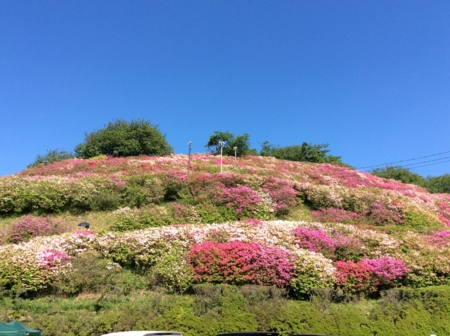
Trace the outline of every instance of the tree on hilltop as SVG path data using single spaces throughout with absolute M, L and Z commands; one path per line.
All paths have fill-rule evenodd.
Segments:
M 129 122 L 120 119 L 109 123 L 102 129 L 89 133 L 85 133 L 85 141 L 75 147 L 75 152 L 77 157 L 86 159 L 100 155 L 109 155 L 117 157 L 145 155 L 164 155 L 172 153 L 173 150 L 159 129 L 157 125 L 152 125 L 150 122 L 140 119 Z
M 246 134 L 236 136 L 232 133 L 228 132 L 223 132 L 215 131 L 213 135 L 211 135 L 208 142 L 205 147 L 207 147 L 210 153 L 216 155 L 220 154 L 220 141 L 223 141 L 223 146 L 222 151 L 224 155 L 234 156 L 235 154 L 234 147 L 236 147 L 236 155 L 241 156 L 251 154 L 257 155 L 257 151 L 250 148 L 250 138 L 249 134 L 245 133 Z
M 443 174 L 445 175 L 435 176 L 429 176 L 426 178 L 426 182 L 425 186 L 428 190 L 429 192 L 434 193 L 450 193 L 450 174 Z
M 27 168 L 37 167 L 61 161 L 75 157 L 75 154 L 71 152 L 67 152 L 66 150 L 59 149 L 56 149 L 52 150 L 47 150 L 47 153 L 44 155 L 37 155 L 35 161 L 27 166 Z
M 386 166 L 386 167 L 374 169 L 370 173 L 376 176 L 384 178 L 393 179 L 404 183 L 417 185 L 422 187 L 426 189 L 432 193 L 450 193 L 450 174 L 446 174 L 438 176 L 430 176 L 424 177 L 418 174 L 413 172 L 409 169 L 402 166 Z
M 403 183 L 414 184 L 420 186 L 425 187 L 426 181 L 422 176 L 411 171 L 407 168 L 400 166 L 385 166 L 387 167 L 379 168 L 375 169 L 370 172 L 373 175 L 384 178 L 397 180 Z
M 262 148 L 260 152 L 260 156 L 269 156 L 284 160 L 305 162 L 324 163 L 330 163 L 350 167 L 349 165 L 343 163 L 340 156 L 327 155 L 330 151 L 327 144 L 314 144 L 303 142 L 302 145 L 295 145 L 283 147 L 270 144 L 268 141 L 262 142 Z

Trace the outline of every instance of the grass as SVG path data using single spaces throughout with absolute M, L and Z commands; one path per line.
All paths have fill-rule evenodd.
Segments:
M 281 219 L 291 221 L 301 221 L 310 222 L 311 218 L 310 214 L 311 208 L 303 203 L 299 205 L 298 205 L 294 208 L 290 209 L 289 213 Z
M 57 214 L 52 214 L 51 217 L 56 220 L 60 220 L 65 222 L 69 224 L 72 229 L 71 231 L 77 231 L 84 228 L 82 228 L 77 225 L 82 222 L 87 222 L 91 225 L 90 229 L 97 232 L 102 231 L 109 230 L 114 222 L 114 214 L 110 211 L 100 211 L 98 212 L 87 212 L 80 214 L 75 214 L 68 212 L 64 212 Z M 18 221 L 22 216 L 9 216 L 7 217 L 0 218 L 0 231 L 6 229 L 14 222 Z
M 67 223 L 72 227 L 74 232 L 80 230 L 79 223 L 83 222 L 87 222 L 91 225 L 90 229 L 97 232 L 100 231 L 109 230 L 114 222 L 114 213 L 108 211 L 100 212 L 88 212 L 81 214 L 72 214 L 69 212 L 67 212 L 51 216 L 57 220 L 61 220 Z

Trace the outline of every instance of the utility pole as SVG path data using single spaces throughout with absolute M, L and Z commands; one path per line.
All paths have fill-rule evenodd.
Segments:
M 220 172 L 222 173 L 223 170 L 222 165 L 222 161 L 223 151 L 224 141 L 219 141 L 219 143 L 218 143 L 220 147 Z
M 192 141 L 189 141 L 188 143 L 189 147 L 188 158 L 188 173 L 190 172 L 191 164 L 191 153 L 192 145 Z

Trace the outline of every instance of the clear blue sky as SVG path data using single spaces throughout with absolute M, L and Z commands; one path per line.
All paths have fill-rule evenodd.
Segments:
M 71 150 L 84 139 L 84 133 L 100 129 L 111 120 L 142 118 L 158 125 L 177 153 L 187 153 L 189 141 L 193 141 L 193 152 L 205 152 L 204 145 L 215 130 L 250 134 L 253 147 L 266 140 L 284 146 L 305 142 L 330 144 L 331 154 L 342 156 L 343 161 L 357 167 L 380 164 L 450 151 L 450 0 L 360 1 L 224 1 L 31 1 L 1 0 L 0 8 L 0 176 L 19 172 L 49 149 Z M 450 173 L 450 162 L 413 169 L 424 175 Z M 417 161 L 447 157 L 449 153 Z

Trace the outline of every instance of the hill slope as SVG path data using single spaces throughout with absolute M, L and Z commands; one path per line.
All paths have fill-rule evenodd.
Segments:
M 218 284 L 274 286 L 286 290 L 292 299 L 304 299 L 321 289 L 330 289 L 342 298 L 351 295 L 377 297 L 381 291 L 394 288 L 411 288 L 450 284 L 450 195 L 431 194 L 422 188 L 376 177 L 366 173 L 328 164 L 315 164 L 281 161 L 268 157 L 224 158 L 222 174 L 220 170 L 220 158 L 214 156 L 192 155 L 191 172 L 187 172 L 188 158 L 182 154 L 164 157 L 102 158 L 95 160 L 71 159 L 0 178 L 0 212 L 3 218 L 3 244 L 0 248 L 0 280 L 5 293 L 43 293 L 57 289 L 63 296 L 100 291 L 106 279 L 117 288 L 142 289 L 158 286 L 175 293 L 190 293 L 196 285 L 206 283 Z M 91 222 L 94 231 L 75 231 L 76 226 L 69 227 L 61 219 L 71 217 L 79 220 L 94 213 L 109 219 L 102 224 Z

